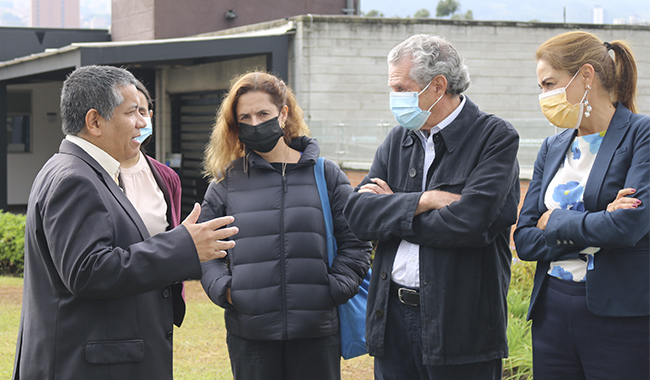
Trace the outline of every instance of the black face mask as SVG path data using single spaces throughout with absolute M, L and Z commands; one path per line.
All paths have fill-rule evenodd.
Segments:
M 246 145 L 247 148 L 259 152 L 266 153 L 272 150 L 276 145 L 278 141 L 284 134 L 283 130 L 278 123 L 278 117 L 276 117 L 255 125 L 251 125 L 243 123 L 239 123 L 239 140 Z

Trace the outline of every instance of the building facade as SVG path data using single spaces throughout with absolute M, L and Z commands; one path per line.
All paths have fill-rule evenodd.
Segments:
M 219 101 L 234 76 L 253 69 L 273 70 L 286 80 L 295 92 L 313 136 L 318 139 L 324 156 L 336 161 L 350 176 L 369 167 L 376 149 L 390 128 L 396 124 L 389 108 L 386 54 L 398 43 L 415 33 L 428 33 L 444 37 L 454 45 L 466 61 L 472 82 L 466 94 L 485 111 L 509 120 L 519 131 L 521 138 L 519 157 L 523 179 L 530 178 L 535 157 L 543 138 L 556 132 L 540 112 L 534 53 L 538 45 L 554 35 L 577 29 L 592 32 L 607 41 L 622 39 L 630 43 L 635 52 L 639 71 L 638 92 L 639 113 L 650 114 L 650 27 L 646 26 L 465 21 L 426 19 L 402 19 L 303 15 L 294 17 L 189 37 L 164 40 L 78 44 L 16 61 L 0 62 L 0 90 L 31 92 L 32 102 L 34 151 L 27 153 L 8 153 L 8 204 L 26 204 L 32 180 L 41 165 L 57 150 L 61 137 L 57 94 L 66 73 L 83 64 L 111 64 L 127 67 L 146 84 L 155 95 L 155 157 L 164 162 L 177 163 L 182 177 L 185 209 L 201 201 L 206 184 L 200 169 L 202 155 Z
M 44 28 L 80 28 L 80 0 L 32 0 L 32 26 Z

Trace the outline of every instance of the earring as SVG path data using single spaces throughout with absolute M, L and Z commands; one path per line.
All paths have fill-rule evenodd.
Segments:
M 285 122 L 282 122 L 280 125 L 283 130 L 285 126 Z
M 585 111 L 584 112 L 584 116 L 587 118 L 589 118 L 592 110 L 592 107 L 589 102 L 587 98 L 586 100 L 586 95 L 585 93 L 584 107 Z M 587 85 L 587 91 L 591 90 L 591 85 Z

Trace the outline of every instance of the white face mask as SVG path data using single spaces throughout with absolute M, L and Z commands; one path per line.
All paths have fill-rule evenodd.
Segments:
M 540 106 L 544 115 L 551 123 L 557 127 L 571 129 L 575 129 L 579 127 L 584 113 L 584 100 L 586 99 L 589 89 L 586 90 L 582 99 L 578 104 L 571 104 L 567 99 L 566 94 L 566 90 L 581 70 L 579 70 L 573 77 L 565 87 L 555 89 L 539 95 Z
M 437 104 L 444 94 L 426 111 L 421 110 L 419 106 L 419 95 L 427 89 L 431 83 L 431 81 L 421 92 L 390 92 L 390 107 L 398 123 L 405 128 L 412 130 L 419 130 L 425 123 L 431 114 L 430 110 Z

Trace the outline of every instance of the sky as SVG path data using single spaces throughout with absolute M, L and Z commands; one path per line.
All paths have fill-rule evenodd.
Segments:
M 642 20 L 650 21 L 650 0 L 546 0 L 542 2 L 526 0 L 460 0 L 460 13 L 465 13 L 468 9 L 472 11 L 475 20 L 514 21 L 526 21 L 537 20 L 541 22 L 563 22 L 564 7 L 566 7 L 566 22 L 571 23 L 593 23 L 593 8 L 600 5 L 604 10 L 604 23 L 613 23 L 613 19 L 635 17 Z M 411 16 L 419 9 L 427 9 L 434 17 L 438 0 L 361 0 L 361 12 L 367 12 L 374 9 L 383 13 L 385 17 L 402 17 Z

